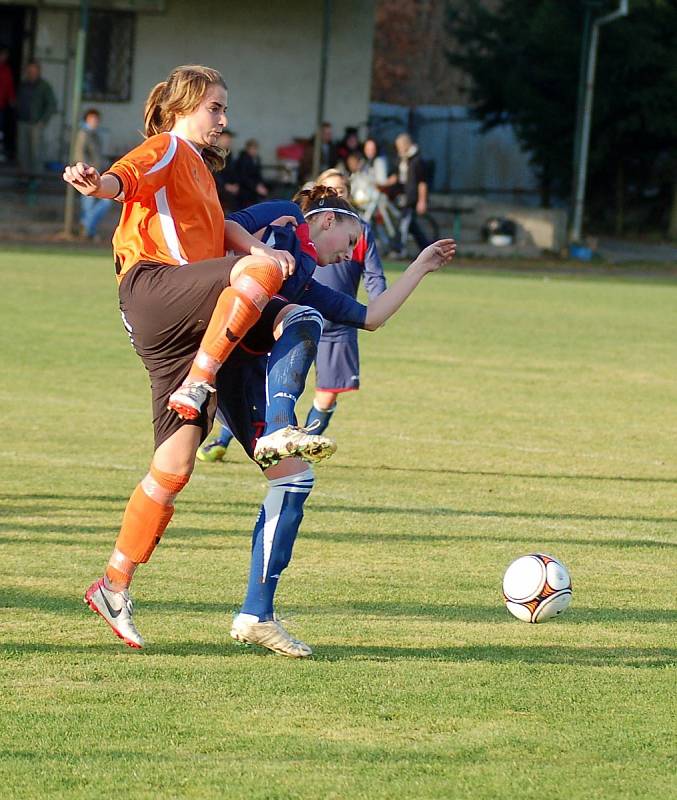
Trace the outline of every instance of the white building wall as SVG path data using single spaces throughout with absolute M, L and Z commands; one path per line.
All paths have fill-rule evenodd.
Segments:
M 264 164 L 275 161 L 275 148 L 297 136 L 308 136 L 314 131 L 318 95 L 323 4 L 320 0 L 251 0 L 247 4 L 209 0 L 194 3 L 183 0 L 167 0 L 167 12 L 137 15 L 132 98 L 130 103 L 90 103 L 102 111 L 102 124 L 108 139 L 106 150 L 120 154 L 140 141 L 144 101 L 150 88 L 179 63 L 201 63 L 218 68 L 229 87 L 229 126 L 238 133 L 234 149 L 239 150 L 249 136 L 260 140 Z M 367 121 L 371 78 L 374 0 L 334 0 L 329 58 L 325 117 L 333 123 L 337 138 L 346 126 Z M 72 83 L 72 58 L 75 30 L 75 10 L 39 10 L 35 55 L 43 60 L 43 74 L 52 84 L 62 107 L 61 85 Z M 50 126 L 48 158 L 58 159 L 60 136 L 56 135 L 64 119 L 62 112 Z M 68 68 L 55 62 L 65 48 L 68 18 L 71 14 L 71 62 Z M 68 127 L 70 114 L 67 104 L 64 124 Z

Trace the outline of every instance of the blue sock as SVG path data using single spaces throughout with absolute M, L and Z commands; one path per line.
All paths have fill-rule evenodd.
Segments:
M 280 576 L 289 563 L 293 547 L 303 515 L 303 505 L 313 487 L 314 480 L 312 469 L 308 468 L 304 472 L 286 477 L 269 480 L 269 489 L 258 516 L 253 533 L 251 563 L 247 594 L 240 613 L 250 614 L 262 621 L 271 620 L 274 615 L 273 600 Z
M 320 423 L 312 431 L 313 434 L 318 435 L 324 432 L 328 426 L 334 412 L 337 406 L 336 401 L 329 409 L 323 410 L 319 409 L 313 404 L 310 409 L 306 418 L 305 427 L 308 428 L 317 421 Z
M 267 398 L 265 435 L 287 426 L 296 424 L 295 407 L 297 401 L 304 389 L 306 377 L 315 358 L 318 344 L 322 332 L 323 318 L 317 310 L 307 307 L 301 306 L 286 316 L 283 325 L 283 332 L 272 348 L 268 361 L 267 376 Z
M 221 428 L 218 435 L 215 440 L 214 444 L 219 445 L 224 447 L 228 447 L 233 438 L 233 434 L 224 423 Z

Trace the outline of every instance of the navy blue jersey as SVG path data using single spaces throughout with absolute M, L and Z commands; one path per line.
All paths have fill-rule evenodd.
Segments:
M 288 200 L 270 200 L 231 214 L 230 218 L 251 234 L 264 229 L 263 241 L 277 250 L 288 250 L 296 259 L 296 269 L 293 275 L 283 283 L 278 295 L 291 303 L 299 303 L 316 308 L 325 319 L 355 328 L 363 328 L 368 308 L 348 294 L 318 283 L 313 277 L 317 263 L 317 255 L 308 230 L 308 225 L 299 207 Z M 296 229 L 290 223 L 283 227 L 269 224 L 281 216 L 293 216 L 298 222 Z
M 386 290 L 386 281 L 372 230 L 368 223 L 362 222 L 363 232 L 353 251 L 352 260 L 317 267 L 313 277 L 318 283 L 355 298 L 358 291 L 360 279 L 364 279 L 365 288 L 370 301 Z M 353 326 L 347 326 L 329 321 L 325 324 L 322 339 L 329 341 L 336 341 L 355 338 L 356 334 Z
M 263 241 L 276 249 L 289 251 L 295 257 L 296 267 L 294 274 L 283 283 L 278 295 L 289 302 L 303 304 L 317 309 L 326 320 L 356 328 L 363 328 L 366 315 L 366 306 L 356 301 L 354 296 L 321 284 L 312 277 L 317 265 L 316 251 L 309 237 L 308 226 L 299 207 L 290 201 L 268 201 L 234 213 L 228 218 L 236 222 L 252 234 L 264 229 Z M 298 222 L 297 228 L 290 224 L 283 227 L 270 224 L 281 216 L 293 216 Z

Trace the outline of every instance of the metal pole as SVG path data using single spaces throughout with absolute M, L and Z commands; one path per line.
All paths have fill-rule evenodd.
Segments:
M 313 178 L 318 175 L 320 166 L 322 145 L 321 136 L 321 130 L 325 115 L 326 78 L 329 52 L 329 47 L 331 24 L 332 0 L 324 0 L 320 68 L 318 101 L 312 167 L 312 174 Z
M 599 27 L 628 14 L 628 0 L 620 0 L 619 8 L 615 12 L 597 19 L 593 22 L 590 44 L 586 81 L 578 167 L 577 172 L 573 219 L 570 236 L 571 242 L 579 242 L 582 234 L 582 225 L 585 196 L 590 133 L 594 91 L 594 86 L 597 54 L 599 38 Z
M 77 34 L 73 83 L 73 91 L 71 105 L 71 132 L 69 154 L 69 163 L 73 163 L 75 156 L 75 151 L 81 108 L 81 102 L 86 44 L 86 38 L 88 18 L 88 0 L 80 0 L 79 26 Z M 66 189 L 63 238 L 72 238 L 74 234 L 75 203 L 77 191 L 68 185 Z
M 577 178 L 580 161 L 580 151 L 582 136 L 583 120 L 584 116 L 583 111 L 586 93 L 586 80 L 590 50 L 590 38 L 593 7 L 590 1 L 585 4 L 579 75 L 577 103 L 576 128 L 574 136 L 573 165 L 571 184 L 571 199 L 569 205 L 569 218 L 570 224 L 573 219 L 577 186 Z

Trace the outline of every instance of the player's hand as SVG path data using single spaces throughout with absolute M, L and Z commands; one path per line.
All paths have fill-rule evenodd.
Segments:
M 250 251 L 252 255 L 260 255 L 268 257 L 278 263 L 282 271 L 284 279 L 289 278 L 295 272 L 295 260 L 293 255 L 287 251 L 277 250 L 266 245 L 253 246 Z
M 431 272 L 436 271 L 453 259 L 456 253 L 456 242 L 452 239 L 441 239 L 426 247 L 416 258 L 415 263 L 422 267 L 427 272 Z
M 83 162 L 77 162 L 76 164 L 64 167 L 63 180 L 73 186 L 77 191 L 86 196 L 94 195 L 101 187 L 101 176 L 95 168 Z

